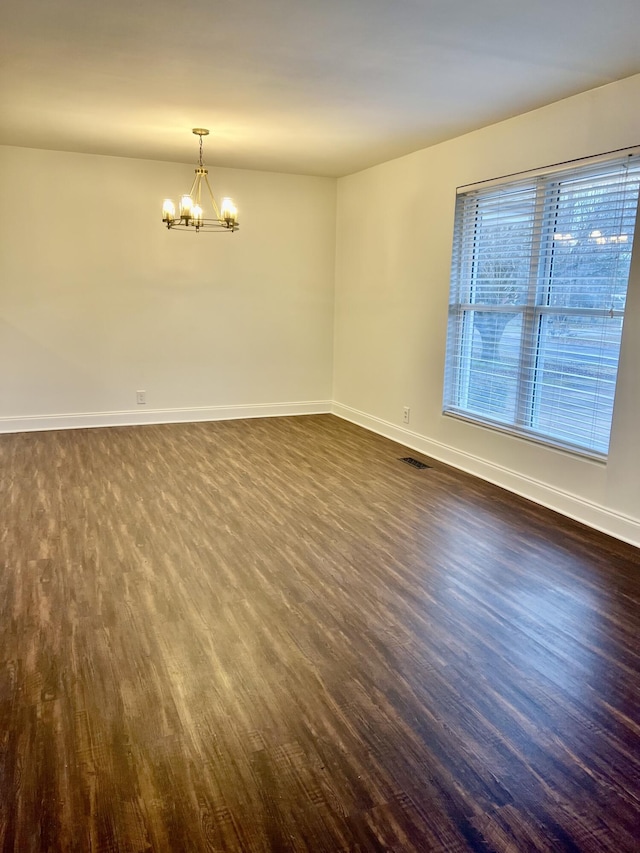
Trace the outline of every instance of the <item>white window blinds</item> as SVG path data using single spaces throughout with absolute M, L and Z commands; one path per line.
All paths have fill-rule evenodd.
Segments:
M 562 446 L 575 448 L 599 456 L 607 454 L 640 180 L 640 155 L 620 158 L 461 192 L 457 199 L 454 232 L 444 402 L 444 410 Z

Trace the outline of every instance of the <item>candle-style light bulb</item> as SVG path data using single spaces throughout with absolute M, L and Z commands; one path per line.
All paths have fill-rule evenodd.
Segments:
M 228 225 L 235 224 L 237 217 L 237 209 L 231 199 L 227 197 L 222 199 L 221 210 L 221 217 Z
M 162 217 L 164 222 L 168 222 L 172 221 L 175 217 L 175 206 L 174 202 L 170 199 L 165 199 L 163 203 L 162 213 Z
M 203 209 L 199 204 L 195 204 L 192 209 L 192 215 L 193 225 L 200 227 L 203 223 Z
M 186 194 L 181 197 L 180 204 L 180 218 L 184 219 L 188 221 L 191 218 L 193 206 L 193 201 L 190 195 Z

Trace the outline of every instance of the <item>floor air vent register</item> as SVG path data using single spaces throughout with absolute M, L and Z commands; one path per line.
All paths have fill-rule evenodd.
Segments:
M 432 467 L 412 457 L 404 457 L 399 460 L 417 469 L 428 469 Z

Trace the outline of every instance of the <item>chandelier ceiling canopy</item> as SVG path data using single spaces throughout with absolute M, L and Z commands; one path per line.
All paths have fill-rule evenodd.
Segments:
M 162 211 L 162 219 L 168 229 L 178 229 L 200 231 L 228 231 L 232 233 L 239 229 L 237 210 L 232 200 L 227 197 L 223 198 L 219 208 L 216 202 L 208 178 L 208 171 L 203 162 L 203 145 L 202 138 L 209 134 L 209 130 L 204 128 L 193 128 L 192 132 L 199 137 L 199 161 L 195 171 L 195 177 L 189 193 L 181 196 L 177 216 L 175 203 L 170 199 L 164 199 Z M 202 203 L 202 191 L 203 183 L 206 188 L 214 214 L 213 218 L 206 218 Z

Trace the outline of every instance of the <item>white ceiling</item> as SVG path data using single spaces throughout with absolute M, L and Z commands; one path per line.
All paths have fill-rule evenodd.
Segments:
M 198 140 L 189 133 L 193 126 L 209 127 L 213 133 L 205 142 L 205 159 L 208 164 L 332 176 L 344 175 L 579 92 L 640 72 L 640 0 L 433 0 L 95 0 L 4 0 L 0 14 L 0 143 L 184 162 L 196 160 Z

